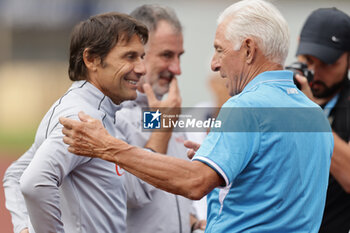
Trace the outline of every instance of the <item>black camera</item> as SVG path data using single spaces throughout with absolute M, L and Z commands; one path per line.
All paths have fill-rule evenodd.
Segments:
M 290 65 L 291 66 L 286 66 L 285 69 L 293 72 L 293 80 L 295 84 L 298 88 L 299 89 L 301 89 L 301 87 L 297 80 L 295 79 L 295 75 L 298 74 L 303 76 L 307 78 L 309 84 L 310 83 L 311 83 L 313 79 L 313 72 L 309 70 L 308 71 L 308 67 L 305 63 L 299 62 L 295 62 Z

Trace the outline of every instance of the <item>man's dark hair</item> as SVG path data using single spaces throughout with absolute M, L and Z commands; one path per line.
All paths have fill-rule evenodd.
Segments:
M 173 26 L 174 30 L 179 33 L 182 32 L 182 27 L 180 22 L 174 11 L 170 8 L 157 5 L 150 5 L 146 4 L 137 8 L 129 14 L 131 15 L 131 16 L 145 24 L 148 28 L 149 31 L 155 31 L 157 27 L 158 22 L 163 20 Z
M 146 26 L 128 15 L 119 13 L 111 12 L 90 17 L 89 19 L 81 22 L 74 27 L 71 37 L 70 49 L 69 66 L 68 74 L 70 79 L 73 81 L 84 80 L 87 78 L 87 69 L 83 60 L 83 53 L 85 49 L 88 49 L 89 56 L 95 56 L 100 58 L 102 64 L 104 59 L 113 47 L 120 41 L 128 42 L 133 35 L 137 35 L 143 44 L 146 44 L 148 39 L 148 30 Z

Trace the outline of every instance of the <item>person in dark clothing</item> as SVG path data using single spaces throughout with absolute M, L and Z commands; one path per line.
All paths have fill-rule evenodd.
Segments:
M 314 74 L 314 78 L 309 84 L 305 77 L 297 75 L 297 79 L 301 85 L 302 91 L 311 99 L 322 107 L 329 120 L 333 131 L 334 139 L 334 148 L 331 163 L 325 210 L 319 233 L 348 233 L 350 228 L 350 134 L 350 81 L 348 76 L 350 47 L 350 17 L 343 12 L 335 8 L 322 8 L 314 11 L 307 19 L 302 29 L 297 54 L 298 58 L 303 60 Z

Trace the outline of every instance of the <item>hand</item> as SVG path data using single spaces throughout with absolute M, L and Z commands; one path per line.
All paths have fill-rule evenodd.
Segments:
M 169 116 L 173 116 L 175 117 L 170 117 L 174 122 L 177 118 L 177 114 L 178 116 L 181 112 L 181 102 L 182 102 L 180 93 L 178 85 L 177 79 L 174 77 L 171 81 L 167 98 L 163 100 L 158 100 L 155 95 L 149 83 L 147 83 L 143 84 L 143 89 L 146 95 L 148 100 L 148 104 L 150 108 L 161 108 L 162 114 L 165 114 Z
M 187 140 L 184 142 L 184 146 L 189 149 L 187 153 L 188 158 L 191 159 L 192 159 L 198 149 L 199 149 L 200 145 L 200 144 L 194 142 L 189 140 Z
M 328 102 L 329 100 L 329 98 L 318 98 L 314 97 L 314 96 L 309 85 L 307 80 L 306 77 L 302 76 L 303 75 L 296 74 L 295 78 L 301 86 L 301 90 L 308 98 L 314 102 L 319 105 L 322 105 Z
M 80 155 L 91 157 L 97 157 L 106 160 L 110 161 L 115 162 L 114 153 L 123 150 L 127 149 L 131 146 L 122 141 L 118 140 L 110 135 L 99 120 L 93 118 L 83 112 L 79 112 L 78 116 L 81 121 L 60 117 L 59 121 L 64 127 L 61 132 L 65 135 L 63 139 L 64 143 L 69 144 L 68 151 L 75 154 Z M 114 150 L 112 154 L 111 150 L 112 146 Z
M 205 220 L 201 220 L 197 221 L 194 223 L 192 227 L 192 231 L 199 229 L 204 230 L 205 230 L 207 221 Z
M 174 77 L 171 81 L 169 88 L 168 96 L 167 99 L 161 100 L 161 101 L 156 98 L 155 94 L 152 89 L 151 85 L 148 83 L 143 84 L 143 89 L 146 95 L 148 100 L 148 104 L 150 108 L 176 108 L 174 107 L 180 108 L 181 106 L 181 98 L 179 89 L 177 79 Z
M 296 74 L 295 77 L 298 83 L 300 84 L 301 90 L 309 99 L 315 102 L 315 99 L 312 92 L 308 82 L 307 78 L 299 74 Z
M 24 229 L 19 232 L 21 233 L 29 233 L 29 232 L 28 228 L 24 228 Z

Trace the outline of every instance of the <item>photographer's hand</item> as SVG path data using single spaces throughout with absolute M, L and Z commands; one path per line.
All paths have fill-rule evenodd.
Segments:
M 314 97 L 310 87 L 308 83 L 308 82 L 307 78 L 299 74 L 296 74 L 295 77 L 297 81 L 300 85 L 301 88 L 300 88 L 303 93 L 311 100 L 316 103 L 319 104 L 316 98 Z

